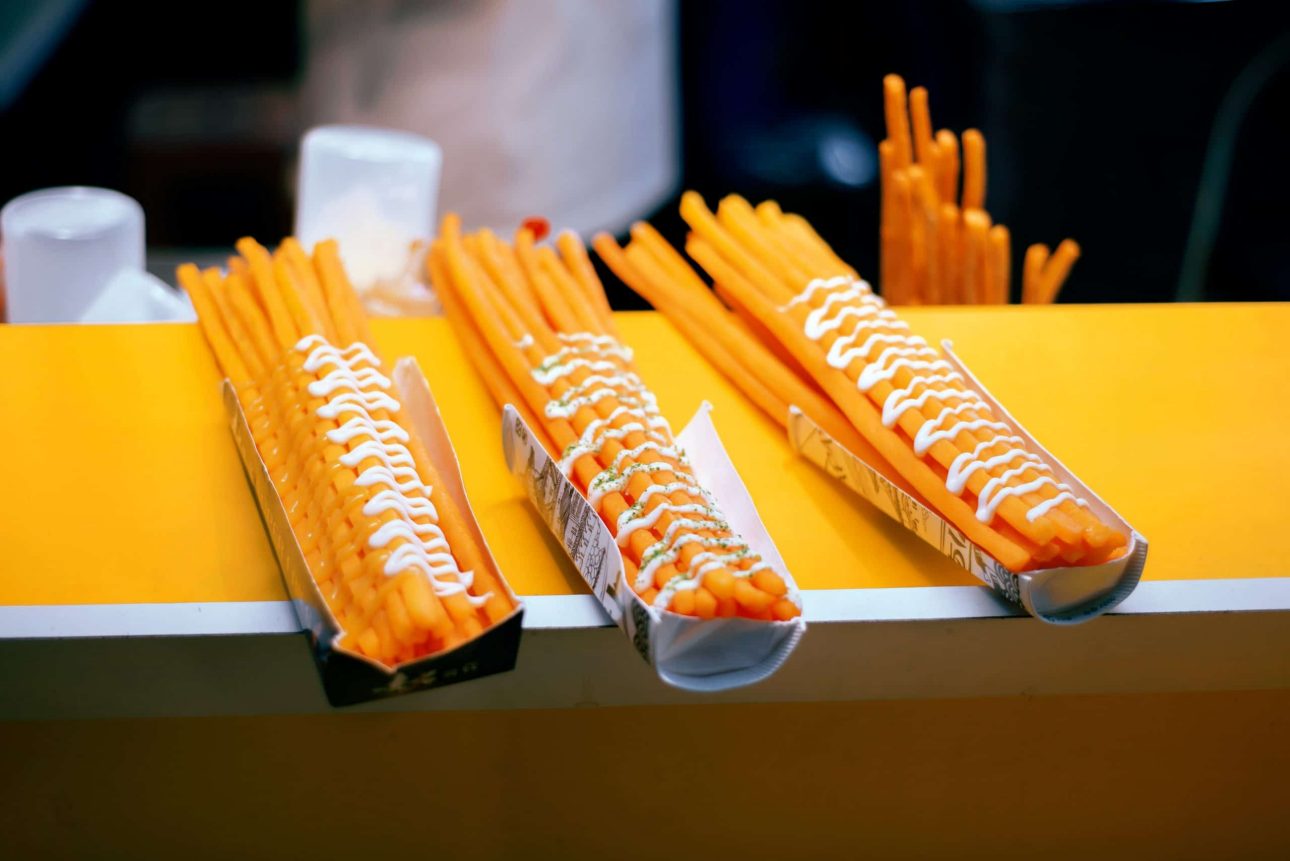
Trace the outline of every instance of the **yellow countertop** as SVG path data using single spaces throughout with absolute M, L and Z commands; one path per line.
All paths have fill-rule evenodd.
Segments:
M 0 605 L 273 600 L 284 596 L 274 559 L 227 428 L 216 368 L 195 325 L 0 327 L 0 451 L 6 452 L 6 491 L 0 499 Z M 1290 401 L 1276 395 L 1290 388 L 1290 304 L 926 309 L 901 311 L 928 338 L 951 338 L 959 355 L 1027 428 L 1152 542 L 1145 580 L 1290 577 L 1279 544 L 1286 509 L 1277 495 L 1290 485 L 1290 451 L 1278 444 L 1290 424 Z M 678 430 L 704 399 L 715 405 L 714 421 L 795 578 L 806 589 L 957 585 L 977 582 L 790 451 L 782 430 L 755 410 L 654 313 L 618 314 L 624 338 L 635 348 L 642 373 Z M 425 370 L 458 451 L 471 501 L 503 571 L 519 594 L 574 594 L 584 587 L 502 463 L 498 413 L 442 320 L 376 321 L 376 336 L 386 357 L 415 355 Z

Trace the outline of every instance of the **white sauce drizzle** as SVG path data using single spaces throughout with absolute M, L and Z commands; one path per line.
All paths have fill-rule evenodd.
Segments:
M 684 468 L 665 461 L 644 463 L 635 463 L 618 474 L 611 470 L 604 470 L 593 480 L 588 495 L 588 500 L 594 508 L 599 509 L 600 503 L 606 495 L 620 491 L 625 488 L 630 479 L 636 474 L 666 471 L 680 473 Z
M 984 523 L 990 523 L 999 505 L 1007 498 L 1011 496 L 1020 496 L 1037 490 L 1047 484 L 1057 485 L 1056 480 L 1050 476 L 1044 476 L 1020 485 L 1003 487 L 993 494 L 988 494 L 984 488 L 978 499 L 977 519 Z
M 369 537 L 367 546 L 378 551 L 397 541 L 382 569 L 388 577 L 414 569 L 424 575 L 438 597 L 464 594 L 475 607 L 484 604 L 491 595 L 473 596 L 467 591 L 474 580 L 472 572 L 460 570 L 439 527 L 433 522 L 438 514 L 431 500 L 432 488 L 423 483 L 415 467 L 415 461 L 406 445 L 410 436 L 393 421 L 373 419 L 372 410 L 398 411 L 402 406 L 386 391 L 392 382 L 380 372 L 378 359 L 366 344 L 356 343 L 341 351 L 317 334 L 300 339 L 294 349 L 306 355 L 302 368 L 312 374 L 327 366 L 327 373 L 306 387 L 311 395 L 328 399 L 314 411 L 319 417 L 331 420 L 343 414 L 351 416 L 342 425 L 326 432 L 327 441 L 346 446 L 357 439 L 364 438 L 337 458 L 342 465 L 360 469 L 354 483 L 358 487 L 382 486 L 362 507 L 364 516 L 373 517 L 392 512 L 397 517 L 380 525 Z
M 703 499 L 711 505 L 715 505 L 710 492 L 696 484 L 683 480 L 673 482 L 650 485 L 637 499 L 635 503 L 643 508 L 656 495 L 660 494 L 667 496 L 677 492 L 683 492 Z
M 635 432 L 646 436 L 644 443 L 618 451 L 610 464 L 590 482 L 587 498 L 597 510 L 606 495 L 624 490 L 633 475 L 672 472 L 676 480 L 648 486 L 631 507 L 620 513 L 614 538 L 619 547 L 626 547 L 635 532 L 655 528 L 665 514 L 674 515 L 662 537 L 651 544 L 641 558 L 648 560 L 637 573 L 636 590 L 648 589 L 658 568 L 676 561 L 683 547 L 694 543 L 724 551 L 720 554 L 706 549 L 660 591 L 653 605 L 665 610 L 677 591 L 698 589 L 704 576 L 752 553 L 738 536 L 702 536 L 690 530 L 730 533 L 730 526 L 709 493 L 694 481 L 683 451 L 675 445 L 670 426 L 658 412 L 656 399 L 634 372 L 609 359 L 631 362 L 632 352 L 609 335 L 559 334 L 566 346 L 544 359 L 532 373 L 535 381 L 546 388 L 581 369 L 592 372 L 547 403 L 543 412 L 550 418 L 570 418 L 583 407 L 611 397 L 621 403 L 606 416 L 593 419 L 561 456 L 558 466 L 567 477 L 580 457 L 601 454 L 607 440 L 623 440 Z M 735 570 L 735 576 L 746 577 L 771 566 L 758 560 L 749 570 Z M 674 503 L 668 497 L 679 491 L 704 501 Z M 847 291 L 857 297 L 867 292 L 868 286 L 859 281 Z M 663 459 L 643 463 L 638 458 L 650 450 Z M 831 279 L 835 286 L 851 285 L 852 279 Z M 651 508 L 650 501 L 660 495 L 664 498 Z
M 913 445 L 915 453 L 922 457 L 933 445 L 943 440 L 953 441 L 959 433 L 980 430 L 986 428 L 1002 432 L 1010 432 L 1008 425 L 988 417 L 984 418 L 964 419 L 957 421 L 947 429 L 937 430 L 946 418 L 959 414 L 967 409 L 975 408 L 975 404 L 967 402 L 954 407 L 946 407 L 936 418 L 923 423 L 916 435 Z
M 644 421 L 630 421 L 620 427 L 613 427 L 613 423 L 624 416 L 641 420 L 642 412 L 620 404 L 606 417 L 596 419 L 589 423 L 576 442 L 567 447 L 558 465 L 566 477 L 572 474 L 574 463 L 585 454 L 598 454 L 603 448 L 604 442 L 610 439 L 621 440 L 631 432 L 641 432 L 660 442 L 666 442 L 671 436 L 671 431 L 666 419 L 658 415 L 643 415 Z
M 1029 461 L 1032 468 L 1038 471 L 1051 471 L 1050 467 L 1042 462 L 1039 456 L 1019 448 L 1011 448 L 1001 454 L 986 460 L 973 460 L 961 472 L 955 472 L 947 477 L 946 485 L 948 490 L 956 495 L 961 495 L 970 476 L 978 470 L 985 470 L 987 473 L 995 468 L 1009 464 L 1018 459 Z M 955 463 L 964 455 L 960 455 L 956 458 Z
M 909 329 L 908 324 L 893 317 L 894 313 L 886 310 L 878 311 L 872 306 L 852 306 L 847 308 L 830 322 L 837 322 L 838 326 L 848 317 L 861 317 L 852 328 L 850 333 L 839 337 L 830 348 L 828 355 L 830 363 L 838 367 L 845 367 L 850 360 L 844 360 L 845 352 L 864 331 L 877 330 L 881 332 L 893 332 Z
M 611 427 L 601 430 L 593 440 L 585 441 L 581 440 L 568 447 L 557 466 L 565 476 L 571 476 L 576 461 L 586 455 L 600 452 L 607 440 L 621 440 L 630 434 L 639 432 L 660 443 L 665 443 L 666 439 L 661 433 L 647 429 L 642 423 L 632 421 L 617 427 Z M 593 422 L 588 425 L 589 430 L 597 423 Z
M 704 514 L 714 530 L 722 523 L 715 518 L 716 513 L 712 507 L 701 503 L 691 503 L 677 504 L 669 502 L 663 502 L 651 509 L 646 513 L 634 512 L 630 507 L 619 516 L 616 542 L 620 548 L 627 546 L 630 536 L 637 531 L 654 527 L 662 516 L 667 513 L 682 514 Z M 685 522 L 704 522 L 691 519 Z
M 557 339 L 568 344 L 584 344 L 603 349 L 612 348 L 623 349 L 621 345 L 613 335 L 597 335 L 585 332 L 573 333 L 562 333 L 556 333 Z
M 731 565 L 752 555 L 749 548 L 745 547 L 728 553 L 717 553 L 713 551 L 705 551 L 695 555 L 689 563 L 689 567 L 696 578 L 700 578 L 708 573 Z M 731 572 L 735 577 L 744 578 L 751 576 L 751 569 L 745 570 L 735 569 Z
M 539 367 L 544 370 L 549 367 L 562 361 L 567 356 L 598 356 L 604 358 L 616 358 L 625 363 L 631 363 L 634 354 L 630 347 L 615 342 L 602 344 L 587 343 L 583 344 L 573 344 L 561 348 L 557 352 L 546 357 Z
M 870 289 L 867 282 L 845 275 L 824 279 L 813 279 L 807 284 L 806 288 L 779 310 L 784 311 L 796 305 L 810 302 L 816 292 L 820 290 L 832 290 L 839 287 L 848 287 L 853 284 L 863 285 L 865 289 Z
M 884 402 L 882 420 L 885 427 L 893 427 L 904 413 L 912 409 L 921 410 L 930 398 L 946 402 L 953 400 L 966 401 L 978 405 L 983 408 L 986 406 L 977 393 L 966 389 L 938 389 L 927 388 L 916 397 L 911 397 L 909 393 L 920 380 L 928 380 L 928 377 L 915 377 L 908 388 L 894 391 Z
M 540 384 L 544 386 L 549 386 L 557 380 L 569 375 L 579 368 L 584 368 L 594 371 L 621 371 L 621 367 L 612 361 L 581 358 L 576 358 L 565 362 L 553 365 L 549 369 L 537 368 L 532 373 L 533 378 Z
M 358 417 L 349 419 L 338 428 L 329 431 L 324 435 L 331 442 L 343 445 L 347 444 L 356 437 L 362 435 L 383 441 L 395 440 L 406 443 L 409 439 L 407 432 L 395 422 L 388 420 L 370 420 L 365 422 Z
M 830 311 L 834 305 L 843 304 L 851 300 L 867 296 L 867 288 L 863 288 L 858 284 L 843 291 L 828 294 L 822 304 L 809 312 L 803 328 L 808 336 L 815 340 L 838 325 L 833 325 L 831 321 L 827 319 Z
M 612 376 L 592 375 L 576 386 L 571 388 L 558 398 L 547 402 L 545 410 L 547 418 L 569 418 L 576 414 L 581 408 L 591 406 L 607 398 L 613 397 L 622 404 L 639 408 L 650 414 L 657 414 L 656 397 L 637 382 L 633 383 L 634 374 L 621 374 Z M 601 386 L 591 390 L 586 394 L 580 394 L 595 385 Z
M 668 545 L 669 538 L 657 542 L 648 549 L 642 558 L 649 560 L 640 567 L 635 585 L 636 591 L 643 591 L 651 587 L 656 571 L 665 565 L 673 563 L 679 557 L 681 549 L 688 544 L 697 543 L 705 547 L 719 547 L 725 549 L 740 546 L 741 542 L 736 538 L 729 536 L 721 537 L 703 536 L 695 532 L 689 532 L 675 539 L 675 544 Z M 674 521 L 673 526 L 684 521 Z
M 1027 515 L 1028 521 L 1033 522 L 1063 501 L 1071 501 L 1081 507 L 1087 508 L 1089 503 L 1072 492 L 1068 485 L 1062 484 L 1056 484 L 1061 492 L 1055 496 L 1042 502 L 1031 508 Z
M 613 459 L 606 471 L 618 472 L 624 459 L 639 460 L 640 456 L 647 451 L 655 451 L 659 457 L 671 459 L 681 466 L 686 464 L 684 452 L 677 447 L 668 445 L 654 440 L 648 440 L 632 448 L 620 450 Z
M 429 498 L 409 498 L 395 491 L 387 489 L 378 492 L 363 506 L 362 512 L 365 516 L 374 517 L 389 511 L 395 511 L 405 518 L 414 521 L 418 518 L 438 519 L 437 509 Z
M 913 449 L 921 458 L 938 442 L 952 440 L 965 431 L 987 430 L 1002 433 L 982 441 L 971 451 L 958 454 L 946 474 L 946 490 L 961 496 L 970 477 L 979 469 L 988 473 L 1021 460 L 1022 464 L 991 478 L 978 496 L 977 518 L 988 524 L 1005 498 L 1025 495 L 1051 484 L 1061 492 L 1029 508 L 1026 517 L 1032 523 L 1066 500 L 1086 508 L 1088 503 L 1049 474 L 1011 487 L 1007 482 L 1024 476 L 1027 471 L 1052 473 L 1052 468 L 1039 456 L 1026 450 L 1022 438 L 1013 435 L 1010 426 L 992 417 L 990 407 L 979 393 L 963 385 L 966 379 L 920 336 L 907 333 L 908 328 L 865 283 L 842 277 L 814 281 L 779 310 L 786 311 L 797 304 L 809 304 L 818 291 L 829 290 L 822 303 L 808 313 L 803 323 L 803 334 L 817 342 L 830 332 L 840 331 L 848 318 L 857 320 L 849 330 L 834 339 L 825 356 L 829 366 L 845 371 L 857 358 L 865 363 L 857 376 L 857 389 L 867 393 L 880 383 L 892 381 L 902 369 L 913 373 L 907 385 L 890 391 L 882 401 L 882 423 L 893 428 L 907 411 L 923 409 L 931 400 L 943 404 L 937 416 L 923 421 L 913 438 Z M 1016 446 L 983 460 L 984 454 L 999 444 L 1012 444 Z M 949 419 L 957 419 L 951 426 L 942 428 Z

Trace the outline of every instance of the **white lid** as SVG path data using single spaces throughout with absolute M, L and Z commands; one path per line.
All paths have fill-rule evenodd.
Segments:
M 397 278 L 404 272 L 413 241 L 429 239 L 433 234 L 442 158 L 440 147 L 431 140 L 409 132 L 372 127 L 338 125 L 313 128 L 302 138 L 295 235 L 308 250 L 321 239 L 337 238 L 348 274 L 359 289 L 366 289 L 378 281 Z
M 3 238 L 8 315 L 12 323 L 78 322 L 108 284 L 121 270 L 143 271 L 145 255 L 143 210 L 135 200 L 117 191 L 88 187 L 62 187 L 35 191 L 11 200 L 0 213 L 0 232 Z

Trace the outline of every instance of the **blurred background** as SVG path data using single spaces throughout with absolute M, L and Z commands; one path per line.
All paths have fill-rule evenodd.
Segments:
M 325 122 L 365 123 L 407 129 L 437 140 L 445 152 L 439 211 L 458 210 L 469 224 L 511 229 L 524 215 L 543 214 L 557 226 L 622 233 L 634 218 L 649 217 L 673 241 L 683 237 L 675 202 L 683 188 L 696 188 L 711 201 L 733 191 L 803 213 L 865 276 L 876 278 L 879 204 L 875 142 L 884 136 L 881 77 L 891 71 L 929 89 L 937 127 L 982 129 L 988 143 L 989 211 L 1013 231 L 1014 247 L 1075 237 L 1084 251 L 1063 293 L 1063 302 L 1290 299 L 1290 160 L 1285 156 L 1290 99 L 1290 5 L 1282 2 L 1005 2 L 801 3 L 737 0 L 675 3 L 664 0 L 412 0 L 179 3 L 102 0 L 8 0 L 0 5 L 0 201 L 45 186 L 87 184 L 119 189 L 139 200 L 147 214 L 149 267 L 170 281 L 178 261 L 222 257 L 240 235 L 272 242 L 292 231 L 297 148 L 303 130 Z M 639 301 L 610 278 L 606 282 L 617 307 L 639 307 Z

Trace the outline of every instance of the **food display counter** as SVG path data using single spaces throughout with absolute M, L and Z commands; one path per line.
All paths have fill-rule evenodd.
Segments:
M 944 337 L 1019 419 L 1153 542 L 1138 590 L 1105 618 L 1064 630 L 1028 618 L 790 449 L 781 429 L 754 409 L 655 313 L 619 313 L 616 319 L 667 414 L 686 417 L 708 400 L 718 431 L 802 591 L 808 637 L 779 675 L 750 689 L 699 697 L 667 688 L 630 654 L 507 469 L 501 451 L 497 411 L 442 319 L 376 321 L 376 337 L 385 354 L 418 358 L 454 440 L 471 501 L 499 565 L 527 606 L 519 664 L 513 673 L 357 708 L 380 710 L 535 708 L 704 701 L 785 702 L 1284 687 L 1290 676 L 1290 575 L 1277 548 L 1284 508 L 1274 502 L 1290 478 L 1290 455 L 1270 445 L 1290 418 L 1285 402 L 1269 396 L 1290 373 L 1290 357 L 1277 344 L 1290 319 L 1286 306 L 1215 306 L 904 309 L 907 319 L 928 336 Z M 0 582 L 0 676 L 9 695 L 0 700 L 0 718 L 35 718 L 291 713 L 327 710 L 228 428 L 215 367 L 195 325 L 0 327 L 0 355 L 9 367 L 35 370 L 0 377 L 10 492 L 0 500 L 0 530 L 7 560 Z

